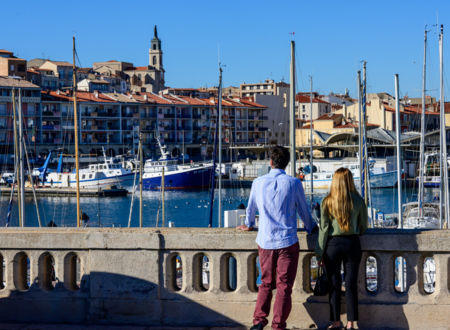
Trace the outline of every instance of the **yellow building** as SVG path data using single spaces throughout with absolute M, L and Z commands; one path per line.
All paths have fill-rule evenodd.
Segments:
M 330 113 L 322 116 L 313 121 L 313 146 L 319 146 L 323 145 L 328 137 L 335 133 L 356 132 L 358 127 L 357 122 L 356 124 L 347 119 L 346 120 L 342 114 Z M 310 146 L 311 142 L 310 137 L 310 123 L 308 122 L 303 125 L 303 126 L 296 129 L 296 146 L 300 148 L 304 148 Z

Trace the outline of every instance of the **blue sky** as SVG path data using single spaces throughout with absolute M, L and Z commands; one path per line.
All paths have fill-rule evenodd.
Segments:
M 200 87 L 218 85 L 218 53 L 224 66 L 224 84 L 237 86 L 243 82 L 257 82 L 269 79 L 289 81 L 290 32 L 295 32 L 297 73 L 297 90 L 309 90 L 309 75 L 313 75 L 314 89 L 322 93 L 334 92 L 341 93 L 347 88 L 355 95 L 356 75 L 363 59 L 367 61 L 368 92 L 394 92 L 394 74 L 399 73 L 401 95 L 420 96 L 423 59 L 423 34 L 425 25 L 444 24 L 444 60 L 449 63 L 450 1 L 426 0 L 392 1 L 289 1 L 283 0 L 225 1 L 205 0 L 191 1 L 121 1 L 111 0 L 66 2 L 62 1 L 9 1 L 2 4 L 2 22 L 9 32 L 0 35 L 0 48 L 11 50 L 26 60 L 39 57 L 71 61 L 72 34 L 76 35 L 79 58 L 82 66 L 92 66 L 93 62 L 113 59 L 132 62 L 137 66 L 148 65 L 148 50 L 153 33 L 153 25 L 157 25 L 162 44 L 166 74 L 166 85 L 173 87 Z M 431 94 L 437 96 L 439 92 L 438 49 L 438 37 L 436 27 L 430 27 L 429 38 L 427 84 Z M 444 68 L 447 85 L 448 71 Z M 450 88 L 445 89 L 448 96 Z

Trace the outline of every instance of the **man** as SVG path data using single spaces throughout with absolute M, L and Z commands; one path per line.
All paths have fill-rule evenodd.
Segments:
M 259 210 L 259 226 L 256 240 L 258 248 L 261 270 L 261 284 L 259 288 L 253 319 L 253 330 L 263 329 L 268 323 L 267 318 L 270 312 L 272 290 L 276 288 L 276 296 L 274 305 L 272 327 L 274 329 L 285 329 L 287 319 L 291 310 L 291 294 L 296 275 L 299 255 L 299 246 L 297 234 L 297 212 L 301 218 L 309 234 L 316 225 L 311 216 L 300 180 L 287 175 L 284 170 L 289 162 L 289 153 L 287 149 L 277 145 L 270 151 L 270 160 L 271 172 L 253 181 L 246 214 L 245 224 L 236 228 L 242 230 L 253 230 L 256 210 Z

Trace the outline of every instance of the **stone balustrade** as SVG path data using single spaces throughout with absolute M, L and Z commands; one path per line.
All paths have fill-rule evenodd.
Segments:
M 114 324 L 129 324 L 183 326 L 250 326 L 257 293 L 257 253 L 254 232 L 238 232 L 233 229 L 169 228 L 159 229 L 90 228 L 86 229 L 64 228 L 6 228 L 0 230 L 0 284 L 0 321 Z M 402 231 L 372 230 L 362 238 L 363 258 L 360 269 L 359 284 L 360 310 L 360 328 L 448 328 L 450 319 L 450 231 Z M 328 318 L 327 297 L 313 297 L 311 286 L 313 250 L 316 238 L 299 231 L 300 257 L 297 278 L 293 293 L 293 307 L 288 323 L 288 327 L 307 328 L 313 325 L 326 326 Z M 428 271 L 423 265 L 428 258 L 433 258 L 436 271 L 430 294 Z M 400 256 L 405 259 L 403 284 L 399 286 L 395 264 Z M 368 257 L 376 261 L 376 270 L 368 275 L 366 263 Z

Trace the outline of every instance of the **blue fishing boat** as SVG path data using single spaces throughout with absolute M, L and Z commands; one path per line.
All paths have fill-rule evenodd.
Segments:
M 212 164 L 198 164 L 192 163 L 188 165 L 178 165 L 178 159 L 170 158 L 164 146 L 161 145 L 159 139 L 157 139 L 162 156 L 157 161 L 149 160 L 145 161 L 144 172 L 142 177 L 143 181 L 143 189 L 148 190 L 159 190 L 161 187 L 162 177 L 164 168 L 164 186 L 166 190 L 177 190 L 200 189 L 204 189 L 209 187 L 211 182 L 212 174 L 214 168 Z

